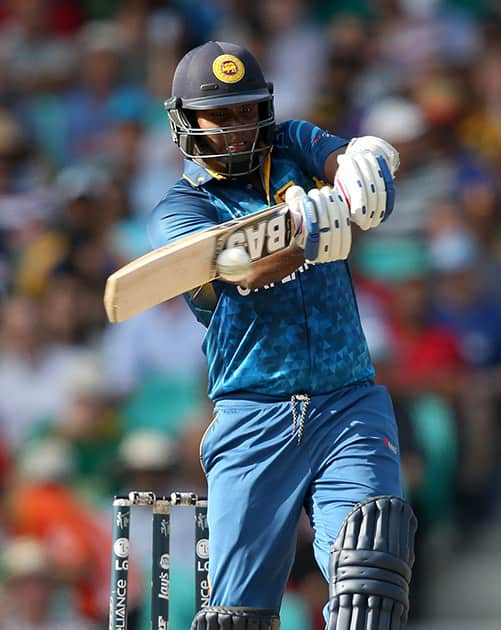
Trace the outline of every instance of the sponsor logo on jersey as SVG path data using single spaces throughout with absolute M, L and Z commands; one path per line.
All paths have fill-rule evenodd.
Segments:
M 225 83 L 237 83 L 242 79 L 245 73 L 245 68 L 243 62 L 236 56 L 228 54 L 218 55 L 214 61 L 212 67 L 214 75 L 221 81 Z
M 305 263 L 294 272 L 287 276 L 283 278 L 277 283 L 272 283 L 265 285 L 261 288 L 251 289 L 244 288 L 239 285 L 236 286 L 236 289 L 240 295 L 245 297 L 252 293 L 256 293 L 260 291 L 265 290 L 271 289 L 277 285 L 284 284 L 293 281 L 297 280 L 297 274 L 306 272 L 310 268 L 316 264 L 314 263 Z

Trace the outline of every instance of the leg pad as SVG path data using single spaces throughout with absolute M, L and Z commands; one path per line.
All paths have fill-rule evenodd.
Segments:
M 279 630 L 280 626 L 279 614 L 275 610 L 254 608 L 236 607 L 208 606 L 201 609 L 196 615 L 191 626 L 191 630 Z
M 406 624 L 409 606 L 409 587 L 414 559 L 414 539 L 417 523 L 411 507 L 408 503 L 397 497 L 382 496 L 368 499 L 356 505 L 346 518 L 331 549 L 329 619 L 328 630 L 402 630 Z

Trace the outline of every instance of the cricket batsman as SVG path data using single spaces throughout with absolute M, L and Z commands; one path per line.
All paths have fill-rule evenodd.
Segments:
M 314 531 L 314 555 L 331 589 L 325 609 L 326 630 L 401 630 L 407 622 L 416 520 L 410 506 L 403 500 L 397 426 L 387 388 L 374 384 L 374 373 L 361 325 L 348 263 L 353 223 L 363 230 L 374 229 L 391 215 L 394 204 L 394 174 L 399 164 L 398 152 L 382 139 L 371 136 L 345 140 L 304 121 L 275 122 L 272 85 L 266 82 L 258 62 L 248 50 L 231 43 L 210 41 L 188 52 L 179 62 L 173 80 L 172 95 L 165 104 L 174 140 L 185 157 L 184 174 L 153 211 L 149 227 L 152 246 L 159 247 L 194 232 L 261 210 L 285 199 L 295 219 L 289 247 L 247 265 L 241 255 L 228 256 L 220 279 L 185 295 L 192 312 L 207 328 L 203 346 L 208 361 L 209 395 L 214 402 L 214 417 L 201 440 L 200 455 L 208 484 L 211 603 L 196 614 L 191 630 L 278 630 L 281 601 L 294 557 L 297 527 L 301 509 L 305 508 Z M 273 234 L 258 232 L 252 238 L 273 238 Z

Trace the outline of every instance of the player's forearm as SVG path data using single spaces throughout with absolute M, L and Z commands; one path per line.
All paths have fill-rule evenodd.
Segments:
M 324 165 L 324 175 L 327 182 L 331 185 L 333 184 L 338 166 L 337 157 L 345 152 L 346 147 L 342 147 L 342 148 L 330 154 L 327 158 Z
M 298 269 L 304 262 L 304 251 L 295 244 L 291 244 L 290 246 L 283 250 L 270 255 L 253 263 L 250 271 L 246 278 L 237 283 L 244 288 L 253 289 L 260 288 L 271 283 L 278 282 Z

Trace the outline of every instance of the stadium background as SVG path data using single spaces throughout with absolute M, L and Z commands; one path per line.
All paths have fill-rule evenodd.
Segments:
M 205 490 L 198 459 L 198 441 L 212 413 L 205 397 L 205 365 L 199 348 L 203 332 L 180 300 L 171 301 L 118 326 L 107 325 L 102 305 L 103 284 L 111 270 L 148 250 L 146 215 L 180 174 L 181 164 L 162 108 L 177 60 L 191 47 L 210 38 L 238 42 L 252 49 L 275 87 L 277 119 L 305 118 L 341 136 L 379 135 L 396 145 L 402 154 L 393 219 L 372 234 L 357 233 L 351 257 L 363 322 L 380 381 L 390 387 L 398 414 L 406 492 L 420 518 L 411 628 L 432 630 L 497 629 L 501 616 L 496 574 L 501 558 L 499 436 L 501 377 L 501 219 L 501 2 L 484 0 L 316 0 L 177 0 L 2 0 L 0 12 L 0 628 L 89 630 L 106 627 L 111 496 L 127 488 Z M 308 544 L 312 533 L 304 521 L 283 613 L 283 630 L 319 630 L 327 590 L 314 566 Z M 174 526 L 173 630 L 186 630 L 192 617 L 192 515 L 184 511 Z M 133 523 L 132 628 L 146 629 L 149 513 L 139 509 Z

